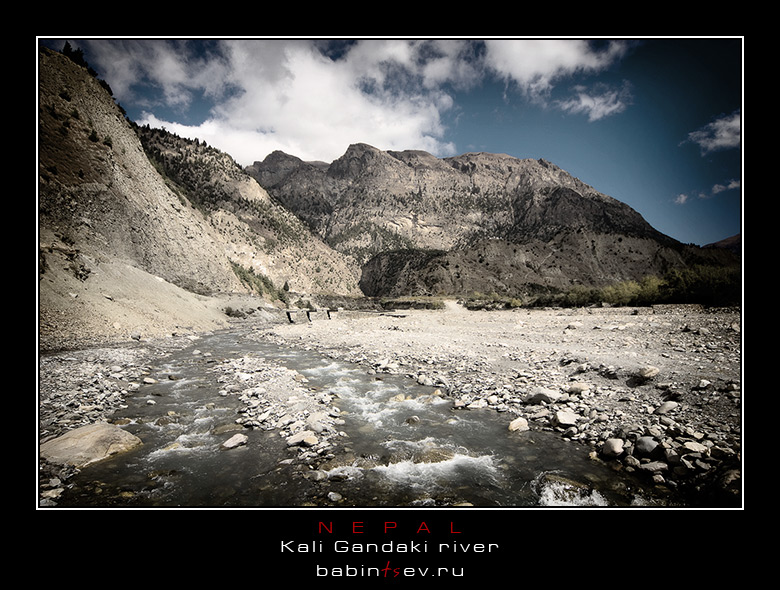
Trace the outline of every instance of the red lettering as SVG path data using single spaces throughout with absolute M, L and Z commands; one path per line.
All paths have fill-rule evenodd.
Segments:
M 327 522 L 319 521 L 317 530 L 318 534 L 323 534 L 323 531 L 332 534 L 333 532 L 333 525 L 332 521 Z M 364 534 L 364 521 L 352 521 L 352 534 Z M 384 521 L 384 534 L 397 529 L 397 522 L 391 521 Z M 426 522 L 421 522 L 416 532 L 419 534 L 424 532 L 431 534 L 431 531 Z M 450 534 L 459 534 L 462 532 L 455 529 L 455 524 L 451 520 L 450 525 Z

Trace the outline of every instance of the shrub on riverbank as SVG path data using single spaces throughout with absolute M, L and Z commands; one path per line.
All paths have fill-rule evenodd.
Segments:
M 268 296 L 273 300 L 280 300 L 287 304 L 288 302 L 288 296 L 286 290 L 277 288 L 271 280 L 264 275 L 256 273 L 253 269 L 244 267 L 236 263 L 232 263 L 234 273 L 245 285 L 253 291 L 261 295 Z
M 741 301 L 741 273 L 739 268 L 724 268 L 708 266 L 695 266 L 685 269 L 675 269 L 666 274 L 663 278 L 648 276 L 639 281 L 625 281 L 600 288 L 576 286 L 565 292 L 550 293 L 538 295 L 531 304 L 535 306 L 558 306 L 571 307 L 604 304 L 612 306 L 643 306 L 657 304 L 688 304 L 693 303 L 718 306 L 740 305 Z

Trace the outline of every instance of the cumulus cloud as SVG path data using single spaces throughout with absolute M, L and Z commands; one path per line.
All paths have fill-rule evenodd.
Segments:
M 727 149 L 739 148 L 741 139 L 741 112 L 738 110 L 730 114 L 722 116 L 700 129 L 688 134 L 688 141 L 695 143 L 700 147 L 703 156 L 712 152 Z
M 332 159 L 342 154 L 350 142 L 367 142 L 383 149 L 423 149 L 442 155 L 454 154 L 454 146 L 445 139 L 441 116 L 454 105 L 446 86 L 465 87 L 473 83 L 479 73 L 464 56 L 469 44 L 456 41 L 362 41 L 347 43 L 338 49 L 338 59 L 332 58 L 325 43 L 305 40 L 231 40 L 208 42 L 204 53 L 185 41 L 164 42 L 156 40 L 90 42 L 96 61 L 120 102 L 130 101 L 144 106 L 148 111 L 137 123 L 161 126 L 186 136 L 195 136 L 223 149 L 245 165 L 272 149 L 282 149 L 306 159 Z M 148 90 L 153 89 L 157 100 L 169 108 L 185 108 L 200 95 L 216 100 L 206 122 L 190 127 L 157 118 Z
M 626 55 L 630 45 L 623 42 L 609 42 L 603 47 L 599 47 L 586 40 L 540 40 L 490 40 L 486 42 L 485 64 L 509 83 L 514 85 L 529 98 L 539 100 L 546 97 L 558 81 L 577 74 L 593 74 L 604 70 Z
M 456 148 L 448 139 L 443 117 L 455 108 L 454 91 L 475 87 L 488 75 L 503 79 L 526 99 L 541 100 L 561 81 L 573 75 L 599 73 L 623 57 L 628 49 L 624 43 L 612 42 L 600 44 L 576 40 L 490 40 L 483 43 L 470 40 L 357 40 L 353 41 L 252 39 L 191 41 L 181 40 L 116 40 L 87 41 L 91 56 L 121 104 L 132 102 L 147 111 L 135 122 L 165 128 L 185 137 L 196 137 L 231 154 L 240 164 L 247 165 L 276 149 L 307 159 L 333 160 L 343 154 L 350 143 L 367 142 L 381 149 L 422 149 L 440 156 L 454 155 Z M 558 104 L 565 112 L 586 114 L 592 122 L 625 109 L 628 88 L 617 89 L 576 87 L 573 99 Z M 205 101 L 213 103 L 208 114 L 192 125 L 163 120 Z

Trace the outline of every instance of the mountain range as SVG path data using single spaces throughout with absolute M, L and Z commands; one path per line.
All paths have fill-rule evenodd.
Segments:
M 307 223 L 312 232 L 334 248 L 355 260 L 361 269 L 360 289 L 369 296 L 436 295 L 459 296 L 481 291 L 519 297 L 550 289 L 564 290 L 576 285 L 599 287 L 652 275 L 662 276 L 671 269 L 697 264 L 728 264 L 730 256 L 721 249 L 684 245 L 654 229 L 633 208 L 592 188 L 550 162 L 481 152 L 440 159 L 421 151 L 382 151 L 366 144 L 354 144 L 333 163 L 307 162 L 277 151 L 248 167 L 247 172 L 285 207 Z
M 550 162 L 477 152 L 441 159 L 420 151 L 383 151 L 365 144 L 353 144 L 333 163 L 309 162 L 277 151 L 243 169 L 228 155 L 202 142 L 132 123 L 94 72 L 59 53 L 41 47 L 39 55 L 39 177 L 38 208 L 40 317 L 44 332 L 119 324 L 116 307 L 89 306 L 82 309 L 74 301 L 96 290 L 97 277 L 108 277 L 118 293 L 129 274 L 146 277 L 144 287 L 125 297 L 124 313 L 129 314 L 163 286 L 184 302 L 186 293 L 206 297 L 229 293 L 254 293 L 283 307 L 321 297 L 353 298 L 410 295 L 467 295 L 478 291 L 522 297 L 544 290 L 564 290 L 574 285 L 602 286 L 696 264 L 738 264 L 738 258 L 726 248 L 684 245 L 653 229 L 633 208 L 593 189 Z M 163 313 L 159 302 L 146 314 Z

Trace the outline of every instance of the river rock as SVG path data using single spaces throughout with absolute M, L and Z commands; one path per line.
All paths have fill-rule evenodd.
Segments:
M 433 379 L 428 375 L 423 373 L 423 374 L 418 375 L 417 380 L 417 381 L 420 385 L 427 386 L 433 386 L 435 383 Z
M 611 438 L 606 440 L 603 444 L 601 448 L 601 454 L 606 457 L 610 458 L 614 458 L 620 456 L 624 451 L 624 443 L 623 439 L 619 438 Z
M 399 363 L 395 362 L 390 359 L 385 358 L 375 364 L 374 366 L 377 371 L 387 372 L 391 372 L 399 368 Z
M 665 415 L 675 410 L 680 405 L 674 401 L 666 401 L 653 411 L 657 415 Z
M 709 452 L 709 448 L 704 445 L 695 441 L 686 441 L 683 445 L 683 449 L 687 452 L 706 454 Z
M 313 446 L 317 444 L 318 440 L 313 431 L 305 430 L 288 437 L 286 440 L 288 446 L 296 446 L 300 445 L 307 446 Z
M 647 366 L 642 368 L 638 371 L 638 375 L 641 379 L 645 380 L 649 380 L 654 378 L 661 372 L 658 368 L 654 366 Z
M 658 446 L 658 441 L 651 436 L 642 436 L 635 441 L 634 446 L 635 453 L 641 456 L 649 456 L 654 453 Z
M 652 461 L 652 462 L 640 464 L 639 469 L 643 470 L 648 472 L 655 473 L 663 472 L 668 470 L 668 464 L 664 462 L 660 461 Z
M 430 464 L 437 463 L 449 460 L 454 457 L 454 451 L 441 447 L 433 445 L 427 445 L 427 446 L 414 455 L 412 459 L 414 463 Z
M 511 431 L 525 431 L 529 430 L 529 425 L 527 420 L 523 417 L 519 417 L 510 422 L 508 429 Z
M 222 448 L 227 449 L 233 448 L 247 444 L 248 440 L 247 436 L 241 433 L 237 433 L 229 439 L 222 444 Z
M 104 422 L 97 422 L 67 432 L 63 435 L 42 444 L 40 448 L 40 456 L 53 463 L 82 467 L 116 454 L 128 451 L 142 444 L 141 439 L 117 426 Z
M 580 416 L 572 412 L 562 410 L 555 412 L 552 419 L 554 424 L 559 427 L 566 428 L 571 426 L 575 426 Z
M 583 382 L 571 382 L 566 388 L 569 393 L 573 395 L 581 395 L 591 390 L 590 384 Z
M 525 397 L 524 402 L 528 404 L 550 403 L 554 403 L 560 400 L 563 396 L 563 394 L 548 388 L 539 387 Z

